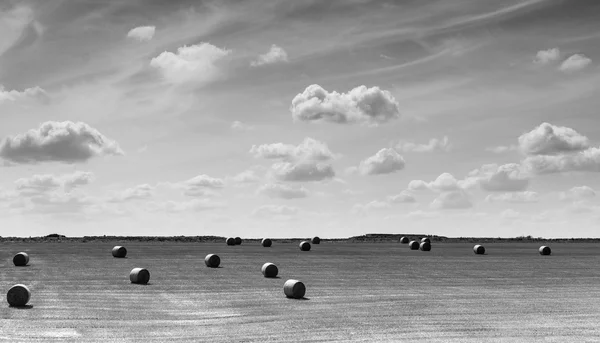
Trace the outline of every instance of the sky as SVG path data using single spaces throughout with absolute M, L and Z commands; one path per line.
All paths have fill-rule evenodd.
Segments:
M 148 236 L 205 235 L 253 237 L 347 237 L 369 233 L 418 233 L 447 236 L 512 237 L 600 237 L 600 96 L 600 2 L 596 0 L 563 1 L 557 0 L 417 0 L 247 1 L 59 0 L 55 1 L 0 1 L 0 236 L 36 236 L 57 233 L 69 236 L 112 235 Z

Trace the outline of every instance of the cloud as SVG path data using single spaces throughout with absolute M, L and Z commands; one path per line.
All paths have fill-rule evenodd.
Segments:
M 574 154 L 554 155 L 545 155 L 529 156 L 522 162 L 525 169 L 536 174 L 546 174 L 559 173 L 571 171 L 577 171 L 600 172 L 600 148 L 592 147 Z
M 486 202 L 497 202 L 520 203 L 531 203 L 539 201 L 539 195 L 537 192 L 529 191 L 522 192 L 510 192 L 506 193 L 492 194 L 488 195 L 485 199 Z
M 524 191 L 529 185 L 529 176 L 521 165 L 513 163 L 505 164 L 504 165 L 490 164 L 483 165 L 480 169 L 477 169 L 470 172 L 464 182 L 474 182 L 480 185 L 483 190 L 493 192 L 511 192 Z
M 263 205 L 253 210 L 252 215 L 254 217 L 263 218 L 284 217 L 288 217 L 297 215 L 300 211 L 299 207 L 295 207 L 283 205 Z
M 80 194 L 49 192 L 51 193 L 41 193 L 30 198 L 29 199 L 29 204 L 24 204 L 23 211 L 27 212 L 46 213 L 71 213 L 80 212 L 94 204 L 94 199 L 90 197 Z
M 541 64 L 548 64 L 557 60 L 560 58 L 560 50 L 557 48 L 550 48 L 552 49 L 538 51 L 534 59 L 534 63 Z
M 404 216 L 407 218 L 412 219 L 425 219 L 436 218 L 440 216 L 440 212 L 429 211 L 417 210 L 415 211 L 410 212 Z
M 271 168 L 272 175 L 279 181 L 295 181 L 299 182 L 306 181 L 321 181 L 335 177 L 335 172 L 330 164 L 315 162 L 317 161 L 307 161 L 296 163 L 284 162 L 274 164 Z
M 127 35 L 128 38 L 137 39 L 135 40 L 142 41 L 148 41 L 152 39 L 155 33 L 156 26 L 140 26 L 130 30 Z
M 511 145 L 507 146 L 500 146 L 487 148 L 484 150 L 489 151 L 498 154 L 504 153 L 512 151 L 517 151 L 518 149 L 519 148 L 515 145 Z
M 129 188 L 117 193 L 111 197 L 109 201 L 114 202 L 122 202 L 134 200 L 147 199 L 153 197 L 155 187 L 148 184 L 142 184 Z
M 520 213 L 512 209 L 507 209 L 500 213 L 500 216 L 504 219 L 515 219 L 519 217 L 520 215 Z
M 437 198 L 434 199 L 430 205 L 432 208 L 439 209 L 461 209 L 470 208 L 473 206 L 470 200 L 467 195 L 464 191 L 453 191 L 440 194 Z
M 307 87 L 303 92 L 296 95 L 292 101 L 290 108 L 294 121 L 314 122 L 323 121 L 341 124 L 352 124 L 356 123 L 377 125 L 375 124 L 381 124 L 400 117 L 399 104 L 389 91 L 382 90 L 378 87 L 367 88 L 366 86 L 360 86 L 353 89 L 347 93 L 328 92 L 316 83 Z
M 326 144 L 311 138 L 307 137 L 297 146 L 289 144 L 278 143 L 258 145 L 253 145 L 249 152 L 257 158 L 274 159 L 281 159 L 287 161 L 327 161 L 335 158 L 335 155 L 331 152 Z
M 49 174 L 37 174 L 27 178 L 19 178 L 14 183 L 17 190 L 23 195 L 34 195 L 51 191 L 56 190 L 62 187 L 67 192 L 68 192 L 77 187 L 82 185 L 86 185 L 92 182 L 94 178 L 93 173 L 89 172 L 76 171 L 75 173 L 60 175 L 60 176 Z
M 255 67 L 270 64 L 281 62 L 288 62 L 288 56 L 285 50 L 277 45 L 273 44 L 268 52 L 264 54 L 258 56 L 257 60 L 250 62 L 251 66 Z
M 239 173 L 231 178 L 232 181 L 237 184 L 252 184 L 256 183 L 261 180 L 260 179 L 256 174 L 254 170 L 246 170 L 244 171 Z
M 107 138 L 97 130 L 82 122 L 75 123 L 70 121 L 60 122 L 49 121 L 44 123 L 37 129 L 32 129 L 23 134 L 19 134 L 15 136 L 9 136 L 0 143 L 0 157 L 12 162 L 19 163 L 58 162 L 69 163 L 84 162 L 93 157 L 104 155 L 123 155 L 124 153 L 116 142 Z
M 411 193 L 405 190 L 396 195 L 388 196 L 386 200 L 390 203 L 413 203 L 417 202 L 415 196 Z
M 402 170 L 405 166 L 405 161 L 401 155 L 399 155 L 397 151 L 391 148 L 383 148 L 374 155 L 360 162 L 357 170 L 363 175 L 373 175 L 388 174 Z
M 590 143 L 587 137 L 568 127 L 555 126 L 551 124 L 544 122 L 530 132 L 522 134 L 518 139 L 520 150 L 527 155 L 551 155 L 559 153 L 568 152 L 580 151 L 588 148 Z
M 155 202 L 150 204 L 148 209 L 152 212 L 159 210 L 167 212 L 195 212 L 211 210 L 222 208 L 228 206 L 224 203 L 220 202 L 216 202 L 210 199 L 194 199 L 187 201 L 177 201 Z
M 419 144 L 411 142 L 401 142 L 396 145 L 396 149 L 397 149 L 403 152 L 432 152 L 437 151 L 446 152 L 451 149 L 451 145 L 447 136 L 445 136 L 441 139 L 433 138 L 429 140 L 428 144 Z
M 366 214 L 371 211 L 378 210 L 388 209 L 392 207 L 391 206 L 388 202 L 376 200 L 375 200 L 365 204 L 355 204 L 352 209 L 352 212 L 358 214 Z
M 427 189 L 439 192 L 443 192 L 459 190 L 463 188 L 462 182 L 457 180 L 452 174 L 448 173 L 443 173 L 434 180 L 435 181 L 428 182 L 421 180 L 413 180 L 409 182 L 408 187 L 409 190 L 425 190 Z
M 272 198 L 291 199 L 303 198 L 307 197 L 309 193 L 307 189 L 303 187 L 298 188 L 283 184 L 279 184 L 266 184 L 260 187 L 257 191 L 258 194 L 262 194 Z
M 575 72 L 581 70 L 585 68 L 592 63 L 592 60 L 586 56 L 582 54 L 574 54 L 562 62 L 559 68 L 560 71 L 567 72 Z
M 577 186 L 567 190 L 569 191 L 559 193 L 560 200 L 566 200 L 570 201 L 575 200 L 584 200 L 594 198 L 596 194 L 595 190 L 588 186 Z
M 32 88 L 27 88 L 22 91 L 12 90 L 7 90 L 0 84 L 0 104 L 7 102 L 14 102 L 27 99 L 36 99 L 40 100 L 45 101 L 49 99 L 49 97 L 45 90 L 37 86 Z
M 215 196 L 220 195 L 214 191 L 225 187 L 225 183 L 223 179 L 218 178 L 214 178 L 205 174 L 201 174 L 192 178 L 182 182 L 162 182 L 157 185 L 160 186 L 164 186 L 176 189 L 182 190 L 182 194 L 193 197 L 210 196 Z
M 195 45 L 179 47 L 176 53 L 165 51 L 151 60 L 150 65 L 155 68 L 161 71 L 166 80 L 173 83 L 179 83 L 190 82 L 202 84 L 213 81 L 221 77 L 221 72 L 218 65 L 219 61 L 229 55 L 233 51 L 219 48 L 209 43 L 202 43 Z
M 246 131 L 250 131 L 254 129 L 254 127 L 250 125 L 243 123 L 239 121 L 234 121 L 231 125 L 231 129 L 235 131 L 241 132 Z

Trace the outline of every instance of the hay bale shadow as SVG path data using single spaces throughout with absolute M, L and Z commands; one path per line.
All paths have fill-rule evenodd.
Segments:
M 10 308 L 19 309 L 29 309 L 33 308 L 33 305 L 27 305 L 19 306 L 15 306 L 9 305 Z

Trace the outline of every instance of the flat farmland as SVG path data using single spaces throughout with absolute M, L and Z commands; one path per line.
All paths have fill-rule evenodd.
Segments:
M 1 243 L 0 284 L 4 298 L 0 307 L 0 340 L 9 342 L 88 341 L 117 342 L 121 341 L 266 342 L 272 341 L 303 342 L 361 341 L 366 342 L 600 342 L 600 251 L 594 243 L 551 243 L 552 256 L 540 256 L 537 249 L 542 243 L 485 243 L 486 255 L 475 255 L 469 243 L 433 243 L 431 252 L 412 251 L 403 243 L 354 243 L 324 242 L 308 252 L 299 251 L 297 243 L 274 243 L 272 248 L 262 248 L 258 242 L 245 242 L 240 246 L 227 246 L 222 243 L 136 242 Z M 10 308 L 5 299 L 6 290 L 15 283 L 27 284 L 32 293 L 29 308 Z M 282 292 L 286 279 L 299 279 L 307 285 L 306 300 L 287 299 Z M 148 285 L 130 284 L 129 273 L 133 267 L 147 268 L 152 276 Z M 280 278 L 268 279 L 261 275 L 261 266 L 266 262 L 276 263 Z M 20 250 L 30 254 L 29 267 L 14 267 L 11 257 Z M 221 268 L 212 269 L 205 266 L 204 256 L 214 252 L 221 257 Z M 113 258 L 110 251 L 114 245 L 124 245 L 129 251 L 126 259 Z

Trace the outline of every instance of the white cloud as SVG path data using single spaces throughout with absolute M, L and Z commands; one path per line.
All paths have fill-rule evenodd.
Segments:
M 587 137 L 568 127 L 555 126 L 551 124 L 544 122 L 530 132 L 522 134 L 518 139 L 520 149 L 524 154 L 531 155 L 551 155 L 566 152 L 580 151 L 588 148 L 590 143 Z
M 558 70 L 565 72 L 575 72 L 583 69 L 591 64 L 592 60 L 586 56 L 582 54 L 574 54 L 562 62 Z
M 307 137 L 297 147 L 291 144 L 275 143 L 271 144 L 255 145 L 251 146 L 250 153 L 253 154 L 255 158 L 275 159 L 280 159 L 288 161 L 327 161 L 335 158 L 335 155 L 331 152 L 326 144 L 314 139 Z
M 148 41 L 152 39 L 155 33 L 156 26 L 141 26 L 132 29 L 128 32 L 127 37 L 135 39 L 139 41 Z
M 401 155 L 399 155 L 397 151 L 391 148 L 383 148 L 374 155 L 362 161 L 358 167 L 358 171 L 363 175 L 371 175 L 388 174 L 402 170 L 405 166 L 405 161 Z
M 560 50 L 557 48 L 550 48 L 552 49 L 538 51 L 534 59 L 534 62 L 540 64 L 548 64 L 557 60 L 560 58 Z
M 439 192 L 443 192 L 459 190 L 463 188 L 461 181 L 458 181 L 454 176 L 449 173 L 443 173 L 434 180 L 435 181 L 427 182 L 420 180 L 413 180 L 409 182 L 408 187 L 409 190 L 424 190 L 428 189 Z
M 272 198 L 290 199 L 303 198 L 307 197 L 309 193 L 307 189 L 303 187 L 298 188 L 283 184 L 279 184 L 266 184 L 260 187 L 257 191 L 257 193 L 265 195 Z
M 498 154 L 504 153 L 512 151 L 517 151 L 518 149 L 519 148 L 515 145 L 511 145 L 507 146 L 500 146 L 487 148 L 484 150 L 489 151 Z
M 540 174 L 545 174 L 558 173 L 572 171 L 577 171 L 600 172 L 600 148 L 592 147 L 574 154 L 558 155 L 545 155 L 529 156 L 522 162 L 525 168 L 533 173 Z
M 254 127 L 250 125 L 243 123 L 239 121 L 234 121 L 231 125 L 231 129 L 235 131 L 241 132 L 244 131 L 250 131 L 254 129 Z
M 277 45 L 273 44 L 268 52 L 264 54 L 258 56 L 257 60 L 251 62 L 251 66 L 255 67 L 270 64 L 281 62 L 288 62 L 288 56 L 285 50 Z
M 289 206 L 283 205 L 264 205 L 257 208 L 252 212 L 252 216 L 262 218 L 268 218 L 284 216 L 288 217 L 297 215 L 300 211 L 300 209 L 296 207 Z
M 147 199 L 152 197 L 154 192 L 155 187 L 148 184 L 141 184 L 134 187 L 129 188 L 117 193 L 110 198 L 109 201 L 114 202 L 122 202 L 134 200 Z
M 451 149 L 451 145 L 447 136 L 440 139 L 434 138 L 430 139 L 428 143 L 424 144 L 420 144 L 412 142 L 401 142 L 396 145 L 396 149 L 397 149 L 403 152 L 430 152 L 439 151 L 446 152 Z
M 596 194 L 595 190 L 588 186 L 577 186 L 567 190 L 569 191 L 559 193 L 559 198 L 562 200 L 582 200 L 594 198 Z
M 387 201 L 391 203 L 413 203 L 417 202 L 415 196 L 411 193 L 405 190 L 396 195 L 389 196 L 387 197 Z
M 37 129 L 32 129 L 23 134 L 7 137 L 0 144 L 0 157 L 14 163 L 61 162 L 68 163 L 83 162 L 95 156 L 108 155 L 120 155 L 124 154 L 117 143 L 109 139 L 97 130 L 82 122 L 75 123 L 70 121 L 60 122 L 49 121 L 44 123 Z
M 201 174 L 192 178 L 182 182 L 162 182 L 157 185 L 164 186 L 176 189 L 182 190 L 182 194 L 193 197 L 208 196 L 216 196 L 220 194 L 214 191 L 220 189 L 225 186 L 224 180 L 219 178 L 214 178 L 205 174 Z
M 488 195 L 485 199 L 486 202 L 499 202 L 520 203 L 531 203 L 539 201 L 539 195 L 537 192 L 529 191 L 525 191 L 523 192 L 512 192 L 493 194 Z
M 232 181 L 237 184 L 252 184 L 256 183 L 261 180 L 260 179 L 256 174 L 257 173 L 253 170 L 249 169 L 242 172 L 232 177 Z
M 410 212 L 404 216 L 408 217 L 406 218 L 415 219 L 425 219 L 436 218 L 440 216 L 440 212 L 429 211 L 417 210 L 415 211 Z
M 93 173 L 77 171 L 73 173 L 61 175 L 60 176 L 49 174 L 37 174 L 27 178 L 20 178 L 15 181 L 15 188 L 23 195 L 34 195 L 55 190 L 62 187 L 67 193 L 78 186 L 86 185 L 92 182 L 94 178 Z
M 13 102 L 21 100 L 28 99 L 48 100 L 49 98 L 45 90 L 37 86 L 32 88 L 27 88 L 22 91 L 12 90 L 7 90 L 0 84 L 0 104 L 7 102 Z
M 470 172 L 465 182 L 473 181 L 478 183 L 483 190 L 493 192 L 511 192 L 524 191 L 529 185 L 529 176 L 523 169 L 521 165 L 513 163 L 505 164 L 504 165 L 490 164 L 483 165 L 480 169 L 477 169 Z
M 378 210 L 389 209 L 391 206 L 388 202 L 376 200 L 375 200 L 365 204 L 355 204 L 352 209 L 353 214 L 354 213 L 361 214 L 366 214 L 371 211 Z
M 197 45 L 179 47 L 176 53 L 165 51 L 151 60 L 150 65 L 155 68 L 161 71 L 164 77 L 169 81 L 173 83 L 191 82 L 201 84 L 213 81 L 221 77 L 221 72 L 217 63 L 230 54 L 232 50 L 222 49 L 217 47 L 209 43 L 201 43 Z
M 318 85 L 314 84 L 307 87 L 303 92 L 296 95 L 292 101 L 290 108 L 294 121 L 304 121 L 308 122 L 319 121 L 323 121 L 341 124 L 351 124 L 355 123 L 370 124 L 381 124 L 400 117 L 399 104 L 389 91 L 382 90 L 378 87 L 367 88 L 366 86 L 360 86 L 353 89 L 347 93 L 329 92 Z
M 228 206 L 224 203 L 220 202 L 216 202 L 210 199 L 194 199 L 187 201 L 177 201 L 155 202 L 150 204 L 148 209 L 152 212 L 159 210 L 169 212 L 196 212 L 217 209 L 222 208 Z
M 271 168 L 272 175 L 280 181 L 320 181 L 333 178 L 335 176 L 335 172 L 330 164 L 315 162 L 317 161 L 309 161 L 305 162 L 295 163 L 283 162 L 274 164 Z
M 462 209 L 469 208 L 473 206 L 467 194 L 463 191 L 453 191 L 447 192 L 441 194 L 436 198 L 432 202 L 430 206 L 436 209 Z

